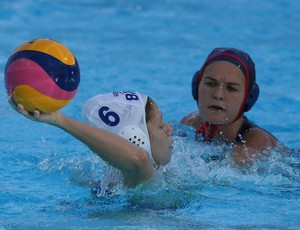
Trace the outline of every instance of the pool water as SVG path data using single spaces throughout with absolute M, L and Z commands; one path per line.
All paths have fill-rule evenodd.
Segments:
M 81 83 L 76 97 L 62 111 L 67 115 L 79 120 L 82 105 L 89 98 L 99 93 L 124 90 L 140 91 L 153 97 L 164 114 L 164 119 L 174 126 L 174 149 L 172 161 L 163 169 L 159 170 L 155 179 L 147 184 L 134 189 L 120 190 L 113 196 L 95 196 L 93 190 L 105 176 L 106 165 L 85 146 L 64 132 L 53 127 L 27 120 L 13 110 L 7 102 L 4 84 L 4 77 L 0 78 L 0 116 L 0 229 L 223 229 L 300 229 L 300 131 L 299 65 L 300 61 L 300 2 L 291 0 L 217 0 L 213 1 L 181 0 L 148 1 L 144 0 L 125 1 L 121 0 L 79 0 L 75 1 L 63 0 L 50 1 L 40 0 L 1 0 L 0 5 L 0 70 L 3 76 L 5 64 L 9 56 L 16 47 L 26 41 L 42 37 L 51 38 L 67 45 L 77 57 L 81 71 Z M 196 109 L 196 105 L 191 96 L 190 85 L 192 76 L 212 49 L 219 46 L 236 47 L 250 53 L 256 64 L 258 82 L 261 89 L 260 98 L 251 111 L 247 113 L 247 117 L 272 133 L 290 149 L 284 157 L 274 149 L 272 156 L 249 167 L 239 168 L 233 164 L 228 152 L 223 147 L 194 142 L 191 128 L 179 125 L 179 119 L 187 113 Z M 208 160 L 210 154 L 220 157 L 215 161 Z

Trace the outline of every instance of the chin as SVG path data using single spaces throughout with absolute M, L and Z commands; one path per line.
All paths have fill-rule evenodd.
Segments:
M 216 114 L 213 114 L 206 117 L 208 118 L 204 120 L 208 121 L 207 122 L 216 124 L 219 123 L 225 123 L 223 122 L 227 119 L 223 117 L 225 116 L 221 116 Z
M 170 161 L 171 160 L 168 160 L 163 162 L 159 165 L 163 166 L 166 166 Z
M 228 119 L 228 115 L 227 117 L 224 113 L 220 113 L 213 112 L 209 113 L 208 113 L 203 116 L 205 119 L 203 120 L 209 123 L 216 124 L 225 124 L 230 123 L 231 119 Z
M 216 118 L 214 119 L 207 119 L 207 122 L 212 124 L 221 125 L 225 125 L 232 122 L 228 119 L 224 118 Z
M 170 158 L 167 158 L 163 159 L 160 163 L 161 166 L 164 166 L 168 164 L 171 160 L 171 153 L 169 157 Z

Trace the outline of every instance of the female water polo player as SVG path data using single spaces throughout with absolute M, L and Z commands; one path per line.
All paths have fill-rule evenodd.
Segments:
M 198 110 L 188 114 L 182 118 L 181 123 L 196 128 L 196 139 L 207 140 L 221 140 L 232 145 L 233 158 L 238 165 L 243 165 L 251 163 L 253 158 L 262 154 L 267 154 L 266 150 L 272 149 L 277 146 L 278 141 L 273 135 L 259 127 L 247 119 L 244 113 L 250 110 L 257 100 L 259 93 L 259 87 L 256 82 L 256 76 L 255 65 L 248 54 L 240 50 L 233 48 L 215 48 L 208 56 L 201 69 L 194 74 L 192 81 L 192 93 L 193 97 L 197 102 Z
M 105 161 L 122 172 L 124 185 L 128 187 L 133 187 L 144 181 L 151 179 L 154 175 L 155 169 L 158 166 L 167 164 L 171 158 L 173 140 L 171 139 L 172 127 L 162 119 L 162 115 L 156 103 L 149 97 L 137 92 L 117 92 L 106 94 L 100 94 L 90 99 L 84 104 L 82 114 L 84 122 L 80 122 L 64 115 L 58 111 L 48 114 L 42 113 L 35 109 L 33 113 L 28 113 L 20 103 L 16 107 L 10 99 L 10 103 L 22 114 L 26 117 L 34 121 L 44 122 L 57 127 L 67 132 L 85 144 L 100 157 Z

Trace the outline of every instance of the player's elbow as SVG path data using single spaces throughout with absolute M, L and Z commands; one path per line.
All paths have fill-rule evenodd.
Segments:
M 146 152 L 142 149 L 141 150 L 140 149 L 136 155 L 135 153 L 134 159 L 130 172 L 131 175 L 133 175 L 140 180 L 146 180 L 150 179 L 153 175 L 153 173 L 154 169 L 152 160 L 149 157 Z

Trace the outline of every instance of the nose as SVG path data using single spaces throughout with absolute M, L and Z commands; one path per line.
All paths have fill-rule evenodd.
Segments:
M 213 98 L 219 100 L 223 100 L 224 98 L 224 88 L 221 86 L 217 87 L 216 87 L 213 93 Z
M 167 124 L 167 127 L 166 132 L 168 136 L 172 136 L 171 135 L 173 131 L 173 129 L 171 125 Z

